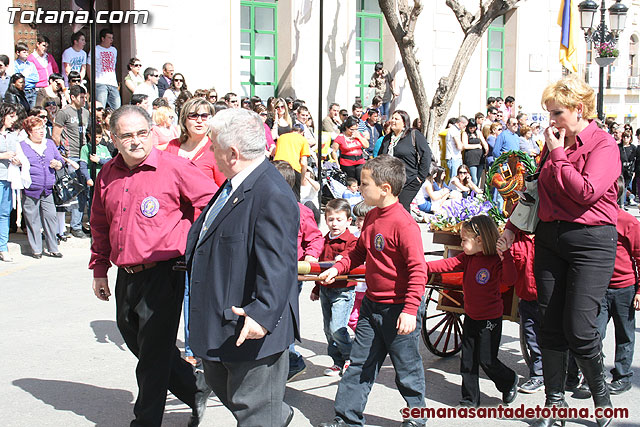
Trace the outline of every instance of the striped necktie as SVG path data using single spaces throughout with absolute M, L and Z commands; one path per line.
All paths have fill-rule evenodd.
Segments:
M 230 181 L 227 181 L 221 192 L 216 200 L 207 213 L 199 236 L 198 244 L 200 241 L 206 233 L 206 232 L 224 206 L 230 195 L 232 189 Z

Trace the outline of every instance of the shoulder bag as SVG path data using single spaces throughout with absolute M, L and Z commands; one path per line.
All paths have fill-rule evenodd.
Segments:
M 79 180 L 77 171 L 69 172 L 67 166 L 64 166 L 63 168 L 56 172 L 56 181 L 53 187 L 54 204 L 61 205 L 71 200 L 86 189 L 85 185 Z

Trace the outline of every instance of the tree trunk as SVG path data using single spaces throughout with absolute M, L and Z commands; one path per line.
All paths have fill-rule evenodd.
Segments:
M 438 134 L 444 123 L 456 95 L 470 59 L 484 33 L 494 19 L 512 9 L 521 0 L 480 0 L 480 8 L 473 16 L 456 0 L 446 0 L 447 6 L 451 8 L 460 24 L 464 37 L 451 68 L 448 76 L 440 79 L 430 104 L 428 100 L 419 66 L 419 62 L 415 55 L 415 43 L 413 30 L 419 14 L 422 9 L 422 1 L 414 0 L 414 7 L 409 7 L 406 0 L 379 0 L 379 4 L 394 38 L 398 46 L 407 77 L 422 124 L 421 129 L 435 154 L 440 153 Z

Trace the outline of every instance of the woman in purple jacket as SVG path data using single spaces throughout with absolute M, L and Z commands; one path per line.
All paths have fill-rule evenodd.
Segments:
M 26 221 L 28 238 L 32 251 L 32 256 L 38 260 L 42 257 L 43 250 L 40 230 L 43 228 L 49 257 L 61 258 L 56 238 L 57 223 L 56 210 L 52 193 L 55 180 L 55 170 L 61 169 L 64 161 L 52 140 L 45 138 L 45 127 L 41 118 L 32 116 L 25 119 L 22 125 L 29 137 L 20 143 L 20 147 L 24 155 L 22 167 L 28 168 L 31 179 L 31 185 L 23 191 L 23 213 Z

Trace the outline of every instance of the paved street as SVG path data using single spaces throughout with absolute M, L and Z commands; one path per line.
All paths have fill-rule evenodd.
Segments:
M 0 411 L 3 426 L 125 426 L 130 422 L 136 391 L 134 357 L 125 346 L 115 324 L 115 302 L 100 302 L 91 291 L 91 272 L 87 270 L 89 240 L 73 239 L 61 245 L 62 259 L 43 258 L 39 261 L 13 252 L 16 261 L 12 264 L 0 263 L 0 311 L 2 318 L 1 341 L 4 345 L 0 373 Z M 323 376 L 322 371 L 330 365 L 323 333 L 320 305 L 309 300 L 310 285 L 305 285 L 301 297 L 301 310 L 303 342 L 299 347 L 308 365 L 307 371 L 287 386 L 286 401 L 296 409 L 292 426 L 312 426 L 332 418 L 332 406 L 338 379 Z M 421 345 L 427 384 L 427 407 L 445 407 L 457 405 L 460 395 L 459 357 L 441 358 L 433 355 Z M 368 425 L 395 426 L 401 423 L 400 409 L 405 405 L 395 388 L 393 368 L 388 360 L 373 388 L 366 411 Z M 504 322 L 500 359 L 520 374 L 522 384 L 526 379 L 527 369 L 520 353 L 518 338 L 518 325 L 512 322 Z M 623 395 L 611 397 L 615 406 L 630 408 L 630 419 L 617 421 L 614 426 L 637 426 L 640 421 L 640 373 L 633 378 L 633 389 Z M 168 398 L 163 426 L 185 426 L 189 416 L 189 409 L 170 394 Z M 232 416 L 215 398 L 211 398 L 203 426 L 227 427 L 235 425 Z M 434 420 L 428 423 L 434 426 L 527 425 L 525 421 L 502 420 Z M 500 403 L 500 394 L 484 375 L 481 380 L 482 404 L 494 406 Z M 511 406 L 543 404 L 544 396 L 541 392 L 534 395 L 520 395 Z M 613 352 L 613 331 L 611 323 L 605 344 L 607 372 L 611 367 Z M 569 394 L 568 401 L 571 407 L 592 407 L 592 400 L 575 399 Z M 430 234 L 425 234 L 425 247 L 431 250 L 443 249 L 430 242 Z M 567 425 L 596 425 L 592 420 L 578 420 Z M 639 349 L 636 342 L 635 371 L 640 372 L 638 360 Z M 183 346 L 183 331 L 181 327 L 177 345 Z M 109 283 L 114 283 L 116 271 L 112 269 Z M 11 235 L 11 240 L 24 239 L 23 235 Z

